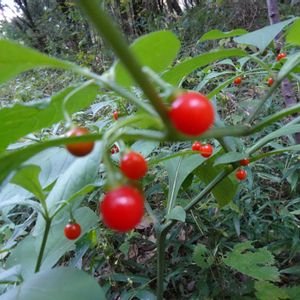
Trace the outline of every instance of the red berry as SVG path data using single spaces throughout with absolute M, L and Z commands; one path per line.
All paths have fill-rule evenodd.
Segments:
M 119 119 L 118 118 L 118 113 L 116 110 L 113 114 L 114 121 L 115 120 Z
M 201 146 L 202 146 L 200 142 L 196 141 L 195 141 L 192 146 L 192 150 L 195 151 L 200 151 L 201 150 Z
M 64 233 L 67 239 L 72 240 L 76 239 L 80 236 L 81 232 L 81 228 L 80 224 L 71 222 L 67 224 L 64 229 Z
M 104 224 L 108 227 L 112 229 L 120 232 L 124 232 L 129 231 L 135 228 L 140 222 L 143 216 L 144 212 L 144 201 L 143 197 L 138 190 L 132 187 L 128 186 L 123 186 L 112 190 L 107 193 L 104 198 L 100 205 L 100 210 Z
M 207 158 L 211 156 L 213 152 L 213 146 L 209 144 L 204 144 L 206 145 L 202 145 L 200 150 L 200 154 L 204 157 Z
M 169 114 L 171 120 L 175 128 L 179 131 L 187 135 L 193 136 L 197 136 L 203 133 L 209 129 L 213 125 L 214 121 L 214 110 L 213 106 L 208 98 L 201 94 L 197 92 L 187 92 L 180 94 L 173 102 Z
M 242 78 L 241 77 L 237 77 L 234 81 L 235 86 L 236 85 L 240 85 L 242 81 Z
M 286 53 L 279 53 L 276 58 L 277 61 L 280 61 L 281 59 L 286 57 Z
M 243 166 L 248 166 L 250 162 L 251 161 L 247 158 L 244 158 L 246 159 L 242 159 L 240 162 L 240 165 Z
M 80 143 L 68 144 L 66 146 L 67 150 L 72 154 L 75 156 L 80 156 L 78 157 L 84 156 L 88 154 L 93 150 L 94 146 L 94 142 L 78 142 Z M 75 127 L 66 133 L 67 138 L 68 137 L 77 136 L 81 136 L 87 134 L 89 134 L 89 130 L 85 128 L 81 127 Z
M 273 85 L 274 81 L 272 77 L 270 77 L 267 81 L 267 83 L 269 87 Z
M 120 168 L 124 175 L 130 179 L 137 180 L 141 178 L 146 174 L 148 167 L 147 168 L 147 163 L 145 159 L 141 154 L 137 152 L 132 151 L 127 153 L 121 158 L 120 163 Z
M 118 146 L 115 145 L 113 146 L 115 153 L 119 153 L 119 149 Z
M 235 173 L 237 179 L 240 180 L 245 180 L 247 176 L 247 172 L 245 170 L 241 169 L 240 169 L 236 171 L 236 175 Z

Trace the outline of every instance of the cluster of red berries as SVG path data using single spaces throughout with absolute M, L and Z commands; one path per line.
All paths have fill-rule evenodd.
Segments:
M 276 58 L 277 61 L 279 61 L 284 58 L 286 57 L 286 53 L 282 53 L 284 52 L 280 53 L 279 53 Z
M 202 145 L 199 141 L 195 141 L 192 146 L 192 150 L 195 151 L 199 151 L 201 156 L 207 158 L 211 156 L 213 152 L 213 146 L 209 144 L 204 144 Z
M 144 198 L 140 191 L 131 185 L 122 185 L 111 190 L 106 193 L 103 200 L 100 205 L 99 210 L 104 223 L 107 227 L 120 232 L 125 232 L 133 229 L 138 225 L 142 218 L 144 213 Z M 197 92 L 183 92 L 173 101 L 169 112 L 170 120 L 175 128 L 182 133 L 191 136 L 197 136 L 202 134 L 213 126 L 215 116 L 213 106 L 208 98 Z M 128 151 L 121 157 L 119 166 L 122 173 L 130 180 L 139 180 L 146 174 L 148 167 L 145 158 L 139 153 L 132 151 Z M 94 142 L 79 142 L 81 143 L 68 144 L 66 147 L 69 152 L 76 156 L 83 156 L 88 154 L 94 149 Z M 65 236 L 70 239 L 75 239 L 80 236 L 81 230 L 80 225 L 75 222 L 71 222 L 65 226 Z M 211 156 L 213 152 L 213 147 L 209 144 L 202 145 L 199 141 L 195 141 L 191 150 L 199 151 L 202 156 L 207 158 Z M 85 128 L 78 127 L 68 131 L 67 136 L 79 136 L 88 134 L 90 132 Z M 247 172 L 241 169 L 236 172 L 236 177 L 241 180 L 246 179 Z M 119 148 L 115 144 L 111 150 L 112 154 L 119 152 Z M 116 121 L 118 118 L 118 112 L 114 111 L 113 117 Z M 236 84 L 241 84 L 241 78 L 236 78 Z
M 113 145 L 113 148 L 112 146 L 110 153 L 111 151 L 111 154 L 119 153 L 119 149 L 117 145 Z
M 104 224 L 111 229 L 121 232 L 125 232 L 134 229 L 140 222 L 144 214 L 144 199 L 141 193 L 135 188 L 129 185 L 124 185 L 110 191 L 106 194 L 100 206 L 100 211 Z M 139 152 L 129 151 L 122 156 L 120 160 L 120 169 L 127 178 L 133 180 L 138 180 L 145 176 L 148 168 L 146 160 Z
M 247 172 L 243 169 L 238 169 L 235 174 L 236 178 L 241 181 L 246 179 L 247 177 Z M 250 162 L 251 161 L 247 158 L 246 158 L 242 160 L 241 159 L 240 164 L 242 166 L 248 166 Z

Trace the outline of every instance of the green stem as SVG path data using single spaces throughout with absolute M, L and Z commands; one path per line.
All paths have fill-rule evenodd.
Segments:
M 41 266 L 44 253 L 48 236 L 50 230 L 52 219 L 47 217 L 45 219 L 45 228 L 43 237 L 39 253 L 35 268 L 35 273 L 39 272 Z
M 139 85 L 158 113 L 170 132 L 173 132 L 173 128 L 169 122 L 168 113 L 166 108 L 155 89 L 151 83 L 142 71 L 142 68 L 130 50 L 125 40 L 119 30 L 112 24 L 111 19 L 99 5 L 98 0 L 78 0 L 79 5 L 91 20 L 97 30 L 111 47 L 122 63 Z
M 175 220 L 171 220 L 157 228 L 156 232 L 158 237 L 157 240 L 157 300 L 163 300 L 163 285 L 164 281 L 165 261 L 165 246 L 166 236 L 170 229 L 177 223 Z M 235 169 L 228 169 L 223 171 L 214 178 L 197 196 L 193 198 L 191 202 L 186 206 L 185 205 L 184 209 L 187 213 L 191 209 L 203 198 L 211 192 L 214 187 L 218 184 L 234 170 Z

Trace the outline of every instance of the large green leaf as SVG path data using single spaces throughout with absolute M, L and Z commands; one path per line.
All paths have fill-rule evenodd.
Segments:
M 278 269 L 274 265 L 275 261 L 273 255 L 265 248 L 254 249 L 251 241 L 242 243 L 236 244 L 232 252 L 228 252 L 223 260 L 226 265 L 246 275 L 254 278 L 259 280 L 274 281 L 280 281 Z M 255 250 L 255 252 L 252 251 Z
M 226 205 L 231 202 L 235 195 L 238 187 L 237 183 L 232 181 L 228 176 L 220 182 L 215 187 L 212 192 L 219 206 L 222 207 Z M 207 184 L 211 182 L 218 174 L 224 170 L 224 166 L 214 166 L 215 159 L 222 153 L 219 152 L 213 156 L 209 159 L 208 159 L 201 165 L 197 171 L 197 174 L 203 182 Z M 226 191 L 226 193 L 223 192 Z
M 62 218 L 55 218 L 50 230 L 44 254 L 41 270 L 51 269 L 65 253 L 74 249 L 75 245 L 75 241 L 69 240 L 64 236 L 64 228 L 69 219 L 69 214 L 66 213 Z M 9 268 L 19 263 L 22 267 L 22 275 L 26 278 L 34 273 L 35 266 L 42 240 L 43 235 L 42 233 L 37 236 L 29 235 L 19 242 L 17 246 L 12 251 L 7 261 L 6 266 Z M 75 218 L 80 223 L 82 231 L 81 236 L 88 232 L 90 228 L 96 225 L 100 218 L 90 209 L 86 207 L 81 207 L 73 213 Z
M 214 29 L 204 34 L 199 40 L 199 42 L 203 42 L 209 40 L 223 39 L 226 38 L 238 36 L 244 34 L 246 34 L 248 31 L 244 29 L 238 29 L 232 30 L 228 32 L 223 32 L 219 30 Z
M 51 215 L 62 203 L 70 198 L 75 194 L 90 184 L 92 184 L 96 181 L 98 173 L 100 162 L 102 158 L 102 146 L 100 142 L 92 152 L 92 153 L 82 158 L 79 158 L 73 162 L 67 170 L 60 176 L 46 199 L 47 207 Z M 40 235 L 44 228 L 44 224 L 43 220 L 41 216 L 38 216 L 37 223 L 33 235 L 36 236 Z M 80 195 L 77 202 L 75 201 L 77 206 L 80 200 L 84 197 Z M 68 209 L 67 207 L 64 209 Z
M 57 68 L 70 69 L 74 67 L 71 63 L 49 57 L 37 51 L 23 46 L 14 42 L 6 40 L 1 39 L 0 42 L 0 84 L 9 79 L 17 75 L 22 72 L 38 67 L 52 67 Z
M 60 267 L 51 270 L 43 271 L 33 275 L 20 285 L 1 296 L 0 297 L 1 300 L 54 300 L 102 300 L 106 299 L 104 292 L 95 279 L 94 279 L 85 272 L 75 268 Z
M 207 65 L 217 60 L 223 59 L 228 57 L 241 56 L 245 56 L 248 54 L 244 51 L 239 49 L 223 49 L 212 52 L 203 54 L 186 60 L 176 65 L 168 71 L 165 72 L 162 76 L 163 79 L 173 85 L 178 86 L 184 78 L 195 70 L 199 68 Z
M 42 187 L 39 181 L 39 175 L 41 171 L 41 168 L 35 165 L 28 165 L 23 167 L 14 175 L 14 176 L 11 181 L 11 182 L 20 186 L 27 190 L 36 196 L 39 200 L 43 201 L 45 198 Z
M 252 45 L 257 47 L 262 53 L 274 39 L 283 29 L 285 27 L 289 24 L 295 20 L 295 18 L 293 18 L 288 20 L 271 25 L 266 26 L 260 29 L 246 34 L 235 38 L 234 39 L 235 42 L 242 44 Z
M 290 43 L 298 45 L 300 45 L 300 19 L 299 19 L 294 22 L 294 23 L 290 28 L 287 34 L 286 39 L 287 42 Z
M 30 158 L 25 164 L 40 166 L 41 170 L 39 177 L 39 180 L 43 188 L 45 188 L 54 182 L 77 158 L 71 154 L 62 147 L 52 147 L 54 148 L 49 148 L 45 150 Z
M 170 66 L 176 57 L 180 48 L 180 42 L 177 38 L 172 32 L 168 31 L 158 31 L 143 36 L 137 39 L 130 47 L 131 50 L 134 54 L 142 66 L 146 66 L 150 68 L 154 71 L 158 73 L 162 72 L 169 66 Z M 112 67 L 111 72 L 114 74 L 116 82 L 124 86 L 128 87 L 133 84 L 133 80 L 131 76 L 119 61 Z
M 7 145 L 13 142 L 27 134 L 41 129 L 47 127 L 64 119 L 63 107 L 66 100 L 66 109 L 70 114 L 87 107 L 93 102 L 96 96 L 98 87 L 92 83 L 88 82 L 78 87 L 69 87 L 60 92 L 52 97 L 50 101 L 41 101 L 30 104 L 17 104 L 9 108 L 4 108 L 0 110 L 0 118 L 1 122 L 0 127 L 0 150 L 5 149 Z
M 256 290 L 255 294 L 258 300 L 277 300 L 290 299 L 285 289 L 284 288 L 280 288 L 277 286 L 269 282 L 263 281 L 257 281 L 259 282 L 255 282 L 255 290 Z
M 220 156 L 215 160 L 214 165 L 226 164 L 239 161 L 245 158 L 245 154 L 236 152 L 229 152 Z
M 163 164 L 168 173 L 169 183 L 169 189 L 167 205 L 167 214 L 169 214 L 175 205 L 178 192 L 182 184 L 189 174 L 196 168 L 203 163 L 205 159 L 198 154 L 193 155 L 177 157 L 164 161 Z

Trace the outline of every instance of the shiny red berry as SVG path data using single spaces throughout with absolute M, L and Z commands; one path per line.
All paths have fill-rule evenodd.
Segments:
M 213 152 L 213 146 L 209 144 L 204 144 L 206 145 L 202 145 L 200 150 L 200 154 L 204 157 L 207 158 L 211 156 Z
M 269 87 L 273 85 L 274 81 L 272 77 L 270 77 L 267 81 L 267 83 Z
M 240 85 L 242 81 L 242 78 L 241 77 L 237 77 L 234 81 L 235 86 L 236 85 Z
M 276 58 L 277 61 L 279 61 L 284 58 L 286 57 L 286 53 L 279 53 Z
M 113 114 L 114 121 L 115 120 L 119 119 L 118 118 L 118 111 L 115 111 Z
M 147 163 L 145 159 L 141 154 L 137 152 L 131 151 L 132 152 L 125 153 L 121 159 L 120 162 L 120 168 L 123 174 L 130 179 L 137 180 L 141 178 L 146 174 L 148 167 L 147 168 Z
M 112 190 L 107 193 L 104 198 L 100 205 L 100 212 L 102 216 L 103 223 L 108 227 L 114 230 L 121 232 L 126 232 L 131 230 L 135 228 L 140 222 L 144 214 L 144 199 L 138 190 L 130 186 L 122 186 Z
M 251 161 L 247 158 L 244 158 L 246 159 L 242 159 L 240 162 L 240 165 L 243 166 L 248 166 L 250 162 Z
M 213 106 L 208 98 L 197 92 L 193 92 L 191 91 L 180 94 L 172 103 L 171 108 L 169 114 L 171 121 L 174 127 L 179 131 L 184 134 L 192 136 L 197 136 L 203 133 L 209 129 L 213 125 L 214 121 L 214 110 Z
M 195 141 L 192 146 L 192 150 L 195 151 L 200 151 L 201 150 L 201 146 L 202 146 L 200 142 L 196 141 Z
M 75 156 L 80 156 L 78 157 L 84 156 L 88 154 L 93 150 L 94 146 L 94 142 L 81 142 L 77 143 L 67 144 L 66 147 L 69 152 Z M 75 127 L 66 133 L 66 136 L 69 137 L 80 136 L 84 135 L 89 134 L 89 130 L 85 128 L 81 127 Z
M 80 224 L 71 222 L 67 224 L 64 229 L 64 233 L 67 239 L 72 240 L 76 239 L 80 236 L 81 232 L 81 228 Z
M 235 173 L 237 179 L 243 181 L 241 180 L 245 180 L 247 176 L 247 172 L 245 170 L 241 169 L 240 169 L 236 171 L 236 175 Z

